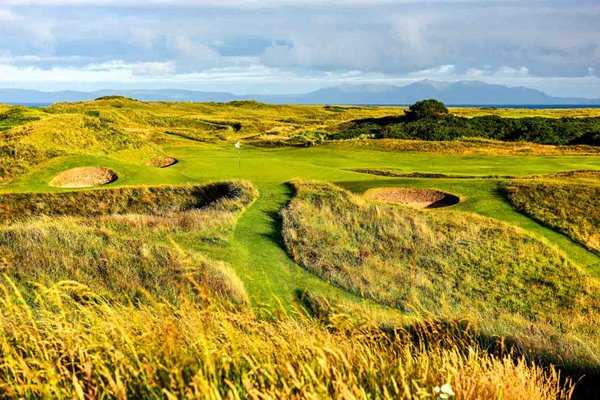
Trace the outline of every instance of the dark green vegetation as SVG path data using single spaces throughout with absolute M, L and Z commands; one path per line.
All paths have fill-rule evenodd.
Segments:
M 402 115 L 403 108 L 320 106 L 271 106 L 250 101 L 224 104 L 146 103 L 123 98 L 110 98 L 77 104 L 60 104 L 27 112 L 40 118 L 0 132 L 0 145 L 4 147 L 0 192 L 0 264 L 5 276 L 2 281 L 0 346 L 4 356 L 0 371 L 0 390 L 10 397 L 243 397 L 432 398 L 435 386 L 450 382 L 459 398 L 547 399 L 569 397 L 570 383 L 557 378 L 554 366 L 577 380 L 584 373 L 591 377 L 578 383 L 579 393 L 597 376 L 598 354 L 597 280 L 600 276 L 600 257 L 561 233 L 515 210 L 500 188 L 506 178 L 536 177 L 518 183 L 546 180 L 592 183 L 589 174 L 573 170 L 600 170 L 597 146 L 555 146 L 472 138 L 441 142 L 393 139 L 330 141 L 328 136 L 352 121 Z M 377 187 L 429 188 L 460 196 L 461 202 L 452 207 L 424 212 L 383 204 L 372 205 L 356 195 Z M 74 191 L 48 185 L 60 171 L 88 166 L 110 167 L 120 178 L 101 189 Z M 517 115 L 597 117 L 597 110 L 528 111 Z M 318 256 L 329 274 L 348 279 L 328 280 L 309 270 L 308 261 Z M 289 236 L 291 216 L 299 223 L 314 222 L 305 235 Z M 320 180 L 297 193 L 286 183 L 297 178 Z M 486 110 L 451 109 L 449 113 L 472 117 Z M 308 213 L 291 213 L 297 205 L 313 203 Z M 449 116 L 435 107 L 433 120 L 442 121 Z M 161 168 L 166 155 L 179 161 L 168 168 Z M 233 143 L 241 139 L 241 167 Z M 288 254 L 284 243 L 303 242 Z M 505 117 L 514 111 L 491 110 Z M 289 205 L 284 222 L 278 214 Z
M 582 244 L 597 254 L 600 254 L 600 181 L 597 174 L 590 173 L 577 175 L 567 180 L 533 180 L 513 181 L 503 186 L 508 198 L 516 208 L 543 223 L 566 234 L 574 240 Z M 554 175 L 555 178 L 564 178 L 564 175 Z M 585 178 L 590 178 L 591 182 L 586 182 Z
M 444 141 L 472 137 L 514 142 L 519 141 L 557 145 L 575 145 L 579 144 L 600 145 L 600 117 L 582 118 L 575 118 L 563 117 L 558 119 L 538 117 L 508 118 L 497 116 L 477 116 L 470 118 L 461 117 L 450 114 L 443 104 L 434 100 L 426 100 L 417 103 L 409 108 L 405 115 L 379 118 L 370 118 L 348 122 L 337 127 L 336 132 L 330 135 L 329 139 L 350 139 L 360 137 Z
M 0 107 L 0 131 L 4 131 L 16 126 L 26 124 L 26 123 L 40 119 L 37 112 L 23 107 L 17 107 L 11 108 L 4 110 Z

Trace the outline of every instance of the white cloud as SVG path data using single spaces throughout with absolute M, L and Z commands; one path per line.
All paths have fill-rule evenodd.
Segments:
M 409 76 L 414 77 L 430 78 L 435 77 L 446 77 L 453 76 L 456 71 L 456 66 L 451 64 L 442 65 L 437 67 L 416 71 L 408 74 Z
M 15 13 L 8 9 L 4 9 L 0 8 L 0 22 L 4 23 L 9 22 L 17 21 L 19 18 Z
M 139 46 L 147 50 L 152 49 L 154 42 L 158 37 L 157 33 L 153 30 L 145 28 L 130 28 L 129 30 L 130 36 L 128 42 L 135 46 Z
M 150 85 L 157 82 L 213 85 L 235 83 L 238 92 L 248 92 L 261 82 L 267 91 L 305 91 L 306 87 L 325 86 L 346 82 L 406 83 L 418 79 L 454 80 L 479 79 L 507 84 L 527 82 L 537 85 L 545 79 L 554 88 L 571 82 L 573 86 L 563 88 L 566 93 L 577 87 L 582 94 L 600 96 L 600 92 L 594 84 L 587 88 L 571 79 L 595 76 L 600 69 L 600 24 L 600 3 L 585 1 L 553 1 L 517 2 L 510 0 L 397 1 L 337 0 L 235 0 L 231 1 L 175 0 L 0 0 L 0 64 L 17 68 L 12 77 L 20 77 L 14 82 L 33 82 L 26 73 L 58 82 L 87 82 L 93 86 L 118 76 L 126 84 Z
M 526 77 L 531 75 L 527 67 L 523 66 L 519 67 L 502 66 L 496 69 L 491 68 L 490 66 L 487 66 L 482 69 L 475 68 L 471 68 L 466 71 L 465 76 L 474 79 L 494 77 L 499 78 L 505 78 Z

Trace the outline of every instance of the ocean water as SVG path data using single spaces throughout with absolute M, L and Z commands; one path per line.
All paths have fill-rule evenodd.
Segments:
M 483 104 L 479 105 L 475 104 L 445 104 L 449 107 L 481 108 L 492 108 L 515 109 L 568 109 L 591 108 L 600 108 L 600 104 L 591 105 L 571 104 L 526 104 L 522 105 L 508 104 Z M 54 103 L 5 103 L 5 104 L 26 106 L 31 107 L 44 107 L 52 105 Z M 400 106 L 405 107 L 412 104 L 350 104 L 348 105 L 361 106 Z
M 14 105 L 18 105 L 30 107 L 44 107 L 52 105 L 52 103 L 5 103 L 3 104 Z

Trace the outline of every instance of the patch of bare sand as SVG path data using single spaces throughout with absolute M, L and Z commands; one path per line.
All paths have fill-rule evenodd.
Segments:
M 367 200 L 398 203 L 416 208 L 435 208 L 451 206 L 460 202 L 460 197 L 433 189 L 411 188 L 402 188 L 392 187 L 390 188 L 376 188 L 368 190 L 364 195 Z
M 159 168 L 165 168 L 173 165 L 177 163 L 179 161 L 175 158 L 170 156 L 165 155 L 161 155 L 154 158 L 148 162 L 148 165 L 151 166 Z
M 50 183 L 51 186 L 67 188 L 79 188 L 99 186 L 113 182 L 118 178 L 117 174 L 111 169 L 103 167 L 80 167 L 61 172 L 52 179 Z

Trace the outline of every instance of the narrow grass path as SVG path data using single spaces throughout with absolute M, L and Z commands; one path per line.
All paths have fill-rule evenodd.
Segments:
M 376 311 L 384 309 L 388 312 L 393 311 L 388 308 L 358 297 L 330 284 L 297 265 L 286 252 L 281 234 L 279 212 L 292 197 L 292 189 L 286 184 L 265 184 L 258 187 L 260 195 L 256 202 L 240 216 L 229 244 L 224 247 L 218 247 L 195 244 L 195 249 L 208 253 L 213 258 L 229 262 L 244 282 L 255 306 L 269 308 L 279 308 L 286 311 L 294 311 L 295 293 L 308 290 L 317 292 L 328 298 L 340 300 L 348 300 Z

